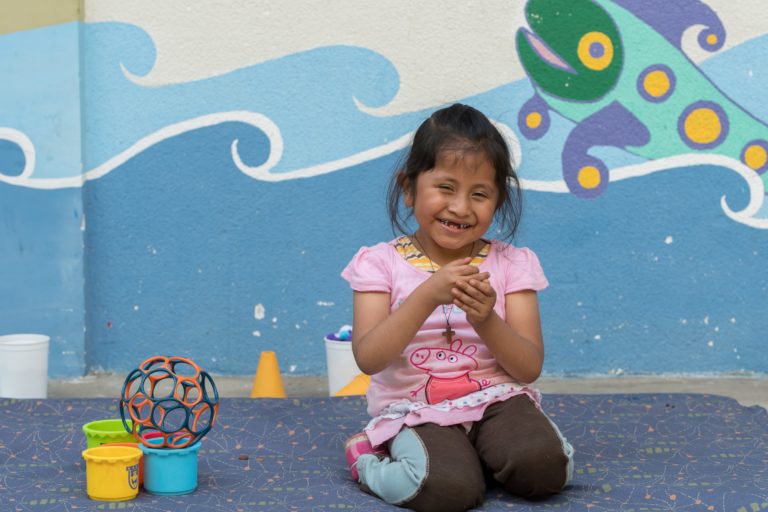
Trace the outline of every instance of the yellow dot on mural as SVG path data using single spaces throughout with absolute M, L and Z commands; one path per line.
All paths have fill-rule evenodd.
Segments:
M 526 124 L 529 128 L 534 129 L 538 128 L 541 124 L 542 120 L 542 115 L 538 112 L 530 112 L 526 117 Z
M 600 185 L 601 179 L 599 170 L 593 166 L 586 166 L 581 168 L 578 172 L 577 178 L 579 183 L 583 188 L 588 189 L 593 189 Z
M 665 71 L 659 70 L 655 70 L 646 75 L 643 80 L 643 86 L 646 92 L 651 96 L 658 98 L 664 96 L 669 91 L 671 84 L 669 76 Z
M 717 44 L 718 40 L 718 38 L 716 34 L 709 34 L 706 38 L 707 43 L 711 45 L 713 45 Z
M 749 167 L 754 170 L 760 169 L 768 163 L 768 153 L 764 147 L 756 144 L 748 146 L 744 153 L 744 163 Z
M 722 126 L 721 121 L 717 113 L 709 108 L 703 107 L 692 110 L 685 119 L 684 128 L 686 136 L 693 142 L 697 144 L 709 144 L 717 140 L 722 132 Z
M 612 63 L 614 55 L 614 46 L 609 36 L 601 32 L 590 32 L 581 37 L 578 43 L 577 50 L 577 55 L 579 59 L 587 68 L 597 71 L 601 71 L 605 69 Z

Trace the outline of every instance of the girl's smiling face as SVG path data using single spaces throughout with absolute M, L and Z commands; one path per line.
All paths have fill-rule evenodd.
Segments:
M 416 235 L 421 248 L 438 264 L 443 265 L 451 261 L 469 256 L 475 242 L 485 234 L 491 225 L 498 201 L 499 193 L 495 181 L 495 170 L 484 154 L 480 152 L 467 150 L 454 151 L 446 150 L 439 153 L 434 168 L 418 174 L 414 190 L 406 189 L 404 195 L 405 205 L 413 209 L 413 215 L 419 226 Z

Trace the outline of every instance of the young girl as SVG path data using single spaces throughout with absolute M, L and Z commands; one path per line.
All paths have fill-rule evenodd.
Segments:
M 500 133 L 484 115 L 472 107 L 456 104 L 433 113 L 417 130 L 404 166 L 396 172 L 389 189 L 389 211 L 394 228 L 405 234 L 404 223 L 411 215 L 418 226 L 415 232 L 375 246 L 361 248 L 341 274 L 354 289 L 353 350 L 357 365 L 372 378 L 367 395 L 370 421 L 364 431 L 347 441 L 345 449 L 354 477 L 364 489 L 390 503 L 418 510 L 465 510 L 479 505 L 484 498 L 486 476 L 495 479 L 511 493 L 531 499 L 560 491 L 572 477 L 572 448 L 540 407 L 540 393 L 528 385 L 540 375 L 544 354 L 536 292 L 549 285 L 533 251 L 483 238 L 495 218 L 511 239 L 517 228 L 520 212 L 519 182 L 511 166 L 509 149 Z M 400 205 L 401 196 L 408 214 L 404 219 Z

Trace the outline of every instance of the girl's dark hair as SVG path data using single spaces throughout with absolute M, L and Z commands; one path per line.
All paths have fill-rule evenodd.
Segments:
M 419 126 L 415 133 L 410 150 L 400 163 L 389 184 L 387 195 L 387 206 L 393 232 L 406 234 L 405 224 L 413 211 L 404 212 L 399 203 L 405 189 L 411 190 L 415 197 L 417 176 L 423 172 L 434 169 L 440 151 L 475 151 L 483 153 L 495 169 L 495 182 L 499 192 L 495 213 L 495 217 L 501 232 L 507 234 L 499 238 L 511 240 L 517 231 L 521 215 L 522 199 L 519 180 L 512 166 L 509 149 L 501 134 L 485 115 L 473 107 L 461 104 L 455 104 L 435 112 Z

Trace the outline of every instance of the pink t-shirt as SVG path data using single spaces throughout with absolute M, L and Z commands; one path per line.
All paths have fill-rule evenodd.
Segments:
M 468 322 L 465 313 L 455 306 L 436 307 L 399 358 L 388 367 L 372 376 L 367 395 L 369 414 L 374 418 L 366 429 L 372 443 L 377 445 L 395 435 L 402 426 L 430 422 L 447 425 L 479 420 L 487 405 L 523 393 L 527 394 L 538 404 L 539 396 L 536 390 L 519 384 L 497 364 L 492 354 Z M 430 272 L 417 268 L 403 259 L 390 242 L 361 248 L 341 274 L 350 284 L 352 289 L 359 292 L 386 292 L 390 294 L 391 311 L 396 310 L 419 285 L 431 276 Z M 480 271 L 489 271 L 491 284 L 498 294 L 494 309 L 501 319 L 505 319 L 505 295 L 524 290 L 542 290 L 549 285 L 535 253 L 527 248 L 519 248 L 497 241 L 491 241 L 491 250 L 479 266 Z M 455 332 L 451 345 L 443 334 L 446 328 L 446 314 L 450 314 L 450 324 Z

